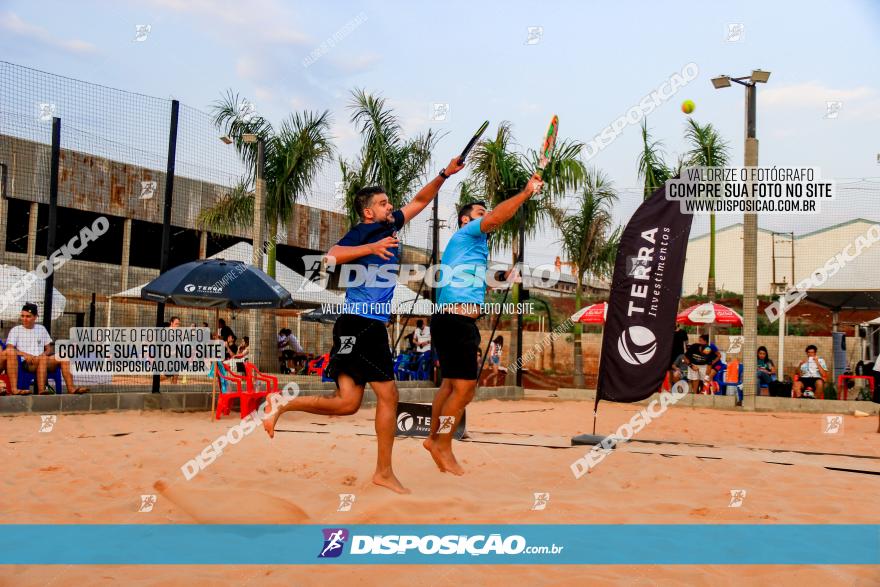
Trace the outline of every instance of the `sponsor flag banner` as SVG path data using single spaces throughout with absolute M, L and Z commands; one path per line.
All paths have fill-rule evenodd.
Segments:
M 427 438 L 430 432 L 431 420 L 431 412 L 432 406 L 429 404 L 423 404 L 399 402 L 397 410 L 397 421 L 396 436 L 407 436 Z M 466 410 L 456 426 L 453 438 L 459 440 L 466 436 Z
M 634 402 L 642 400 L 657 392 L 671 363 L 671 354 L 687 246 L 693 215 L 682 214 L 677 203 L 665 199 L 665 186 L 657 190 L 634 213 L 622 235 L 616 259 L 603 337 L 597 389 L 597 401 L 601 399 L 619 402 Z

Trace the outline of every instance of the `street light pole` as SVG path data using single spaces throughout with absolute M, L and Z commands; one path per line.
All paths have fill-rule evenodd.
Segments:
M 744 407 L 749 410 L 756 410 L 757 384 L 757 244 L 758 221 L 756 213 L 746 213 L 744 217 L 743 230 L 743 314 L 744 321 L 743 330 L 744 337 L 743 354 L 744 373 L 743 378 Z M 756 137 L 756 88 L 753 82 L 746 86 L 746 130 L 744 160 L 744 167 L 758 167 L 758 141 Z
M 757 241 L 758 224 L 757 213 L 745 213 L 743 223 L 743 333 L 744 337 L 743 350 L 743 407 L 748 410 L 756 410 L 757 384 Z M 717 89 L 729 87 L 732 81 L 746 87 L 744 162 L 744 167 L 758 167 L 758 141 L 756 137 L 756 84 L 768 82 L 770 72 L 755 69 L 750 76 L 735 78 L 724 75 L 712 79 L 713 86 Z
M 253 223 L 252 266 L 258 270 L 263 271 L 263 258 L 265 238 L 264 225 L 266 198 L 265 192 L 266 186 L 264 174 L 265 170 L 265 143 L 264 138 L 246 134 L 243 138 L 245 142 L 256 142 L 257 155 L 256 159 L 255 188 Z M 261 372 L 270 372 L 275 370 L 275 356 L 274 339 L 269 339 L 274 335 L 273 328 L 266 332 L 262 322 L 260 310 L 249 310 L 249 332 L 252 360 Z M 274 323 L 274 319 L 269 322 Z

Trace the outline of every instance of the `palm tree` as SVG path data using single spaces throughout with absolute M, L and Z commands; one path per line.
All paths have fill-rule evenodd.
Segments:
M 360 88 L 352 91 L 351 120 L 357 127 L 363 138 L 363 144 L 357 158 L 353 162 L 339 160 L 345 193 L 345 205 L 350 222 L 353 226 L 360 221 L 354 205 L 354 195 L 361 188 L 373 185 L 381 185 L 393 206 L 398 209 L 405 204 L 425 177 L 431 160 L 432 151 L 439 137 L 431 130 L 407 140 L 402 135 L 402 128 L 394 112 L 387 106 L 384 98 L 370 94 Z
M 614 265 L 621 232 L 620 228 L 614 229 L 611 209 L 618 197 L 616 192 L 607 176 L 597 169 L 587 169 L 583 187 L 577 197 L 575 209 L 569 212 L 554 210 L 554 221 L 561 234 L 562 251 L 568 261 L 574 265 L 577 279 L 575 291 L 575 308 L 580 309 L 582 302 L 583 279 L 588 273 L 597 277 L 608 277 L 612 273 Z M 574 344 L 574 387 L 584 387 L 582 347 L 582 324 L 576 323 L 573 328 Z
M 690 143 L 691 148 L 686 154 L 686 163 L 691 166 L 712 167 L 723 167 L 727 165 L 729 160 L 729 147 L 727 142 L 723 140 L 715 127 L 710 122 L 702 125 L 689 116 L 684 138 Z M 710 247 L 709 272 L 707 282 L 707 294 L 710 301 L 714 301 L 716 292 L 715 285 L 715 247 L 716 219 L 713 211 L 710 216 Z
M 259 115 L 241 116 L 239 96 L 230 91 L 213 105 L 213 121 L 222 132 L 233 139 L 235 147 L 245 161 L 247 171 L 244 177 L 212 206 L 200 212 L 197 222 L 200 227 L 213 232 L 227 233 L 254 226 L 254 199 L 252 191 L 254 185 L 256 164 L 256 143 L 243 143 L 242 136 L 248 133 L 256 134 L 265 144 L 265 173 L 266 191 L 265 220 L 268 226 L 268 243 L 267 269 L 270 276 L 276 277 L 276 244 L 279 227 L 287 224 L 292 218 L 296 203 L 307 195 L 321 168 L 332 159 L 335 150 L 330 137 L 330 115 L 327 110 L 321 113 L 309 111 L 292 113 L 276 131 L 266 119 Z M 254 243 L 253 247 L 261 247 L 264 243 Z
M 515 195 L 521 191 L 537 166 L 539 154 L 536 150 L 523 154 L 516 151 L 510 123 L 505 121 L 500 124 L 494 139 L 484 140 L 475 147 L 469 158 L 472 173 L 460 186 L 459 206 L 475 200 L 484 200 L 491 207 Z M 512 252 L 512 265 L 516 264 L 519 258 L 519 234 L 521 225 L 526 237 L 534 235 L 551 217 L 552 203 L 566 193 L 578 189 L 585 179 L 585 168 L 579 156 L 583 143 L 567 140 L 556 144 L 550 161 L 543 173 L 544 187 L 541 193 L 528 200 L 520 209 L 516 221 L 506 223 L 493 233 L 490 243 L 491 250 L 496 253 L 509 247 Z M 516 337 L 511 337 L 510 356 L 515 357 L 519 355 Z M 519 300 L 519 284 L 513 284 L 513 301 L 515 305 Z M 514 372 L 508 372 L 508 384 L 513 384 Z
M 638 176 L 644 178 L 644 187 L 643 200 L 647 199 L 673 175 L 673 171 L 666 164 L 663 157 L 661 141 L 652 141 L 645 121 L 642 123 L 642 151 L 639 156 L 638 167 Z

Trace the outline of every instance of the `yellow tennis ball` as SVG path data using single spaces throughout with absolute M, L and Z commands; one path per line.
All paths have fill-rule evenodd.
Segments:
M 695 108 L 695 103 L 689 99 L 682 102 L 681 109 L 685 114 L 689 114 L 693 112 Z

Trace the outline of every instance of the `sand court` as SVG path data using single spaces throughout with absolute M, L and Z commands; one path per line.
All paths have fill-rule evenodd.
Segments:
M 398 438 L 395 444 L 395 468 L 412 495 L 398 495 L 371 484 L 375 446 L 371 409 L 343 419 L 285 413 L 273 441 L 260 428 L 229 447 L 189 482 L 179 468 L 239 421 L 229 417 L 213 423 L 202 413 L 132 412 L 58 416 L 52 432 L 41 432 L 37 414 L 5 418 L 2 523 L 190 524 L 194 523 L 431 524 L 527 523 L 546 524 L 671 524 L 698 523 L 880 524 L 875 496 L 880 494 L 880 439 L 874 419 L 846 416 L 840 433 L 824 434 L 821 414 L 753 413 L 674 407 L 604 459 L 590 474 L 575 480 L 569 465 L 591 448 L 565 446 L 565 439 L 590 428 L 592 406 L 586 402 L 494 400 L 472 404 L 467 415 L 472 438 L 455 446 L 467 474 L 462 478 L 438 472 L 417 438 Z M 706 567 L 699 580 L 709 584 L 733 584 L 741 573 L 781 584 L 877 585 L 878 571 L 864 567 L 806 567 L 786 572 L 783 567 Z M 682 567 L 617 567 L 554 567 L 521 569 L 538 584 L 561 585 L 587 575 L 602 584 L 622 584 L 644 571 L 644 576 L 695 585 Z M 345 570 L 322 567 L 320 577 L 309 577 L 307 568 L 224 567 L 215 569 L 189 566 L 194 577 L 219 579 L 250 575 L 258 584 L 319 584 L 344 575 Z M 0 567 L 3 584 L 43 584 L 61 568 Z M 135 566 L 131 584 L 183 584 L 179 567 L 158 567 L 142 573 Z M 597 431 L 608 433 L 630 418 L 640 406 L 603 404 Z M 68 567 L 57 584 L 72 584 L 79 577 L 123 577 L 120 567 L 101 566 L 88 575 L 83 567 Z M 512 568 L 467 568 L 468 580 L 482 578 L 493 584 L 521 576 Z M 547 508 L 534 512 L 534 492 L 550 493 Z M 340 493 L 357 496 L 350 511 L 339 511 Z M 157 495 L 151 512 L 140 511 L 143 495 Z M 730 507 L 732 490 L 746 490 L 740 506 Z M 384 577 L 382 567 L 370 565 L 358 571 Z M 430 572 L 413 566 L 410 577 Z

